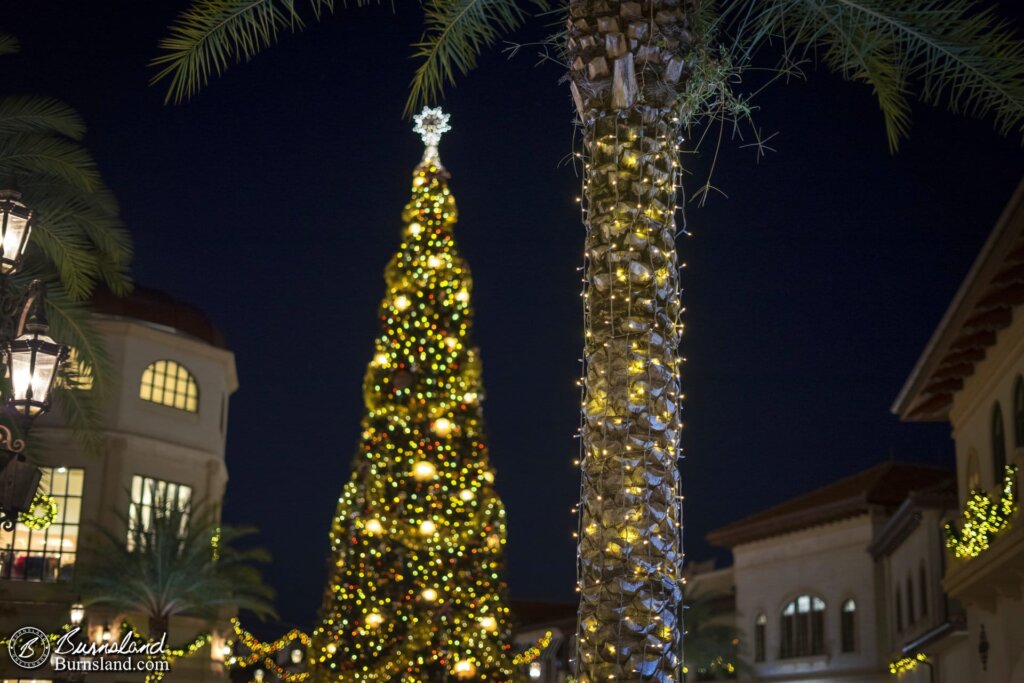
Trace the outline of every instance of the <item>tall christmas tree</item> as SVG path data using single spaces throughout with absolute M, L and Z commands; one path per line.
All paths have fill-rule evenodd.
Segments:
M 507 681 L 514 671 L 501 564 L 506 537 L 504 508 L 495 490 L 483 432 L 481 366 L 471 339 L 470 274 L 454 243 L 456 208 L 436 149 L 442 133 L 449 130 L 447 114 L 428 108 L 414 118 L 427 150 L 414 172 L 412 199 L 404 210 L 402 243 L 385 270 L 387 291 L 380 308 L 381 331 L 363 385 L 367 412 L 351 478 L 341 495 L 331 533 L 332 564 L 313 644 L 314 663 L 327 680 L 417 683 L 448 680 Z

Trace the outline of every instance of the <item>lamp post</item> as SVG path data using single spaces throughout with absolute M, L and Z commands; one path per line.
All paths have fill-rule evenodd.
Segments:
M 75 603 L 71 605 L 69 613 L 69 619 L 72 627 L 79 627 L 84 620 L 85 612 L 85 607 L 80 597 Z
M 5 379 L 4 408 L 18 428 L 19 434 L 6 425 L 0 425 L 0 527 L 12 531 L 20 514 L 30 509 L 41 478 L 41 470 L 26 461 L 24 454 L 25 440 L 20 436 L 28 432 L 32 419 L 49 409 L 51 394 L 59 368 L 68 355 L 68 348 L 49 337 L 45 313 L 45 286 L 37 279 L 21 294 L 10 290 L 9 277 L 20 269 L 35 218 L 35 213 L 23 203 L 18 192 L 0 189 L 0 337 L 0 355 Z

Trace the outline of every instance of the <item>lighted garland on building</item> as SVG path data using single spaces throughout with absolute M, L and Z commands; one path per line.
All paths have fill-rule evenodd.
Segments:
M 947 523 L 944 528 L 946 535 L 946 547 L 952 550 L 956 558 L 974 558 L 988 549 L 994 537 L 1009 526 L 1017 508 L 1016 478 L 1017 466 L 1009 464 L 1006 468 L 999 499 L 995 500 L 988 494 L 980 490 L 972 491 L 963 511 L 963 521 L 958 530 L 953 523 Z
M 929 661 L 927 656 L 923 653 L 918 653 L 911 657 L 904 657 L 894 660 L 889 663 L 889 670 L 892 675 L 901 675 L 916 670 L 920 664 L 927 664 Z
M 21 513 L 18 518 L 19 523 L 32 530 L 45 530 L 56 520 L 58 513 L 58 503 L 54 497 L 41 493 L 36 493 L 28 511 Z
M 471 339 L 470 273 L 455 244 L 456 206 L 436 150 L 449 118 L 439 110 L 426 109 L 415 120 L 427 149 L 413 176 L 412 198 L 404 210 L 402 243 L 385 270 L 387 291 L 380 308 L 381 331 L 365 376 L 364 397 L 367 410 L 350 481 L 343 488 L 330 535 L 332 560 L 318 627 L 313 632 L 312 660 L 327 680 L 365 680 L 412 683 L 453 678 L 494 682 L 511 680 L 515 668 L 502 572 L 506 532 L 504 507 L 493 487 L 494 473 L 489 463 L 481 405 L 483 394 L 479 357 Z
M 294 649 L 295 642 L 301 644 L 306 651 L 307 665 L 312 643 L 309 636 L 296 628 L 273 642 L 262 642 L 242 627 L 238 619 L 232 619 L 233 630 L 237 639 L 235 642 L 250 651 L 243 655 L 236 654 L 230 657 L 226 663 L 229 668 L 237 667 L 242 669 L 259 664 L 279 679 L 288 683 L 300 683 L 311 677 L 312 671 L 308 668 L 301 671 L 288 671 L 275 662 L 275 655 L 281 651 Z
M 179 647 L 167 647 L 160 656 L 147 656 L 150 661 L 167 661 L 172 667 L 175 660 L 192 656 L 210 644 L 213 638 L 212 633 L 204 632 L 199 634 L 189 642 Z M 148 671 L 145 678 L 145 683 L 160 683 L 168 672 L 162 671 Z M 141 639 L 141 631 L 136 628 L 125 618 L 120 624 L 120 634 L 131 632 Z M 146 638 L 145 643 L 150 644 L 156 642 Z

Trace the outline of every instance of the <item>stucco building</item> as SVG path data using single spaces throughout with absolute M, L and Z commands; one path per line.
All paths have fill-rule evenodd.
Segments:
M 33 625 L 53 633 L 69 621 L 69 608 L 77 599 L 71 584 L 92 524 L 126 535 L 125 519 L 152 508 L 154 494 L 176 498 L 183 506 L 203 502 L 219 511 L 228 477 L 224 461 L 229 398 L 238 386 L 234 356 L 217 330 L 201 312 L 156 291 L 137 288 L 134 294 L 122 300 L 101 292 L 95 299 L 96 325 L 104 339 L 113 374 L 113 391 L 103 406 L 103 457 L 91 457 L 81 452 L 57 408 L 35 422 L 32 435 L 46 445 L 41 451 L 42 491 L 57 499 L 58 519 L 48 528 L 38 532 L 19 524 L 12 532 L 0 531 L 0 633 L 9 634 L 23 625 Z M 171 680 L 210 681 L 222 679 L 222 639 L 202 655 L 177 661 Z M 114 638 L 121 616 L 90 608 L 82 625 L 95 640 L 108 630 Z M 54 677 L 45 668 L 34 672 L 18 671 L 6 656 L 0 658 L 0 681 L 49 681 Z M 205 625 L 196 620 L 177 618 L 170 623 L 170 645 L 176 645 L 196 635 Z M 89 681 L 113 681 L 111 674 L 88 674 Z M 118 680 L 135 680 L 139 677 L 118 675 Z
M 1024 182 L 1017 189 L 962 284 L 892 408 L 903 420 L 949 422 L 956 453 L 958 507 L 965 508 L 976 492 L 998 502 L 1011 478 L 1019 493 L 1024 462 L 1024 316 L 1020 307 L 1024 302 Z M 1024 676 L 1024 520 L 1018 507 L 987 547 L 958 558 L 951 555 L 941 584 L 948 595 L 965 605 L 967 616 L 967 649 L 971 652 L 964 680 L 981 683 L 1022 683 Z
M 942 469 L 907 463 L 886 462 L 725 526 L 708 535 L 710 542 L 730 548 L 733 555 L 732 580 L 735 586 L 735 619 L 741 642 L 741 654 L 750 669 L 738 675 L 741 681 L 879 683 L 890 679 L 889 663 L 900 656 L 900 642 L 931 630 L 945 621 L 950 611 L 941 592 L 942 559 L 940 525 L 918 521 L 915 537 L 896 535 L 907 529 L 900 520 L 915 515 L 923 500 L 929 515 L 942 515 L 942 495 L 952 487 L 952 473 Z M 934 496 L 940 500 L 937 508 L 930 507 Z

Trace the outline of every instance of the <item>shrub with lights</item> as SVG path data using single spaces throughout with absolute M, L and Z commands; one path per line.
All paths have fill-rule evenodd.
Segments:
M 990 495 L 979 490 L 972 491 L 965 505 L 962 522 L 959 529 L 951 523 L 945 524 L 946 545 L 957 558 L 971 558 L 976 557 L 988 549 L 995 536 L 1008 527 L 1017 509 L 1016 479 L 1017 467 L 1009 464 L 1006 468 L 999 499 L 994 500 Z
M 521 659 L 512 654 L 502 569 L 506 535 L 504 506 L 496 493 L 484 433 L 480 360 L 471 338 L 470 273 L 453 240 L 457 209 L 436 150 L 440 134 L 448 130 L 446 114 L 428 108 L 415 120 L 428 148 L 413 177 L 412 199 L 405 209 L 401 246 L 385 269 L 387 291 L 380 308 L 381 331 L 363 382 L 366 414 L 350 481 L 344 486 L 330 534 L 332 561 L 318 626 L 312 636 L 312 662 L 326 680 L 390 681 L 407 683 L 446 680 L 507 681 Z

